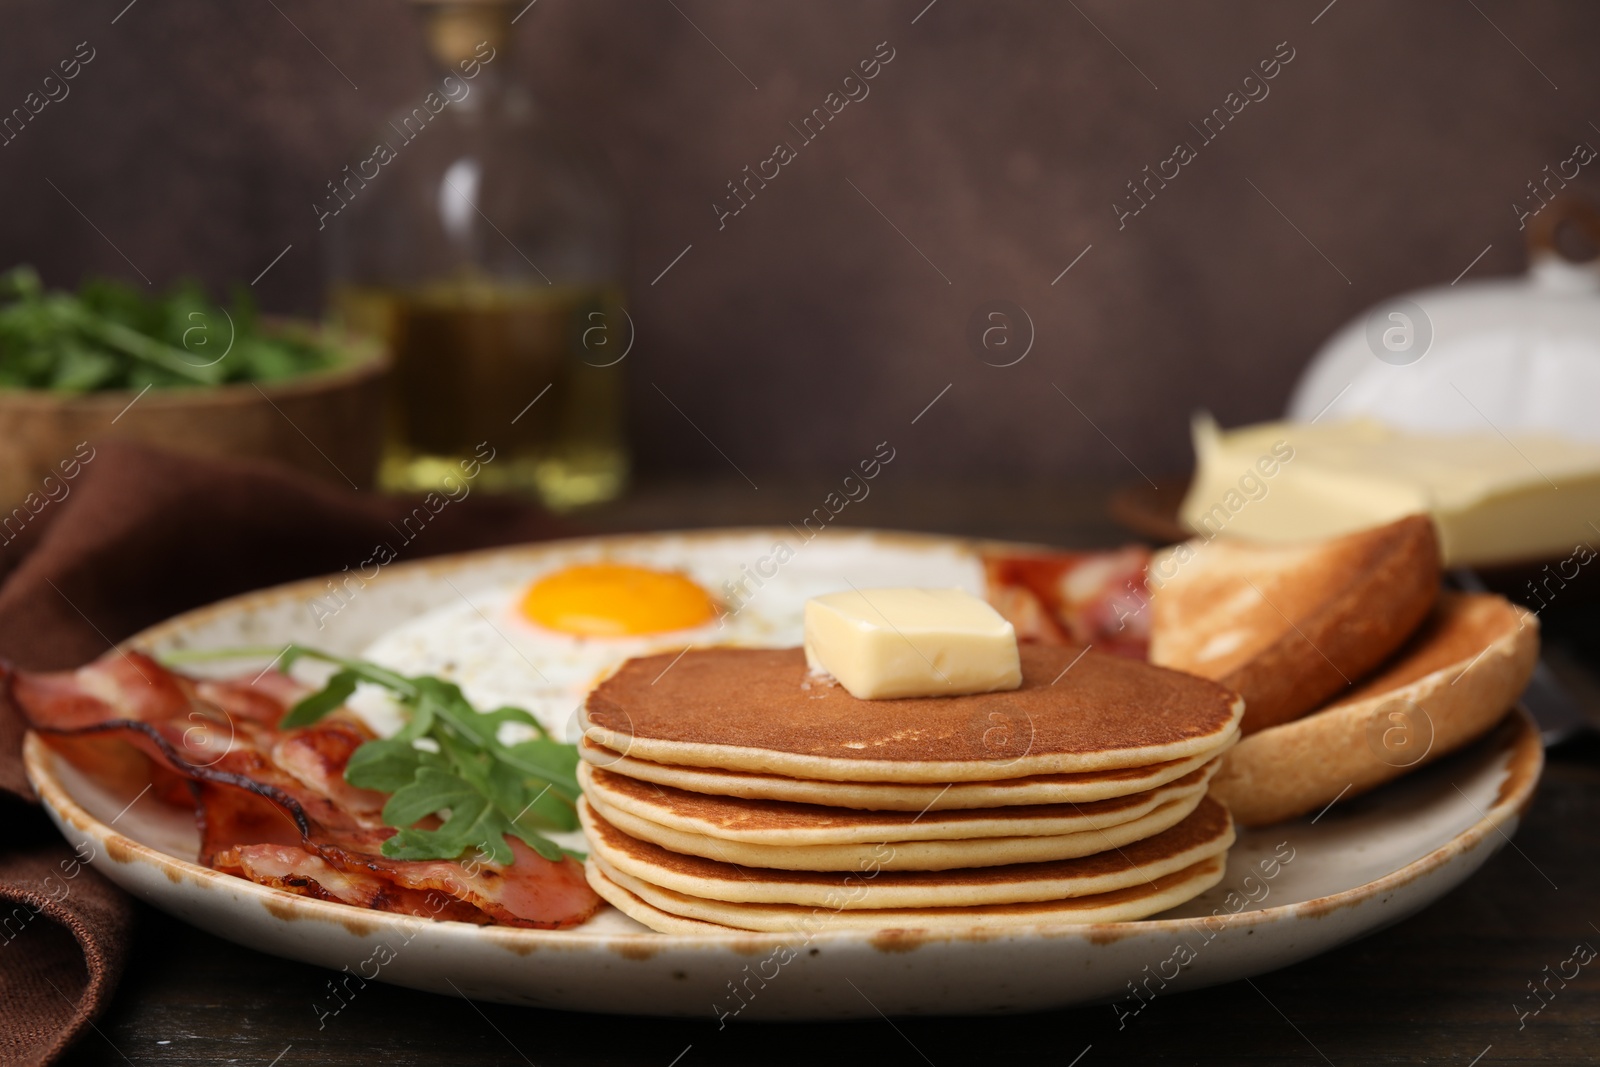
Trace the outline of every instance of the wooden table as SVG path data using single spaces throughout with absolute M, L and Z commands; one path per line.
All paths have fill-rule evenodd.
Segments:
M 318 1065 L 349 1062 L 390 1065 L 593 1064 L 694 1067 L 711 1064 L 963 1064 L 1022 1061 L 1091 1067 L 1105 1063 L 1184 1064 L 1552 1063 L 1600 1060 L 1600 969 L 1586 968 L 1521 1027 L 1514 1006 L 1581 941 L 1600 948 L 1600 868 L 1594 830 L 1600 823 L 1600 741 L 1590 735 L 1553 750 L 1538 800 L 1516 839 L 1463 886 L 1418 916 L 1342 949 L 1251 981 L 1159 998 L 1121 1031 L 1109 1005 L 1017 1017 L 876 1019 L 839 1024 L 742 1024 L 719 1031 L 711 1016 L 688 1020 L 583 1016 L 485 1004 L 371 984 L 321 1031 L 314 1008 L 330 972 L 244 950 L 146 908 L 135 957 L 109 1016 L 70 1054 L 67 1063 Z M 847 508 L 838 521 L 1085 546 L 1113 544 L 1125 538 L 1103 513 L 1104 490 L 1093 487 L 936 486 L 884 480 L 869 499 Z M 776 485 L 716 482 L 647 487 L 628 500 L 580 518 L 597 530 L 798 522 L 832 488 L 825 483 Z

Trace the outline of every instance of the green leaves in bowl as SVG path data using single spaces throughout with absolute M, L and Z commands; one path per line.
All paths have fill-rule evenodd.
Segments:
M 207 386 L 246 381 L 273 382 L 328 368 L 339 360 L 329 347 L 285 331 L 264 332 L 247 288 L 238 285 L 228 308 L 211 300 L 196 282 L 181 282 L 165 294 L 153 298 L 126 284 L 110 280 L 88 280 L 77 293 L 46 291 L 32 267 L 20 266 L 0 276 L 0 387 L 78 393 L 104 390 Z
M 407 714 L 407 725 L 393 737 L 369 741 L 356 750 L 346 766 L 345 779 L 354 786 L 390 793 L 382 814 L 387 824 L 398 829 L 382 846 L 383 855 L 404 860 L 458 859 L 471 849 L 498 864 L 510 864 L 514 857 L 506 836 L 518 838 L 544 858 L 558 862 L 564 855 L 581 856 L 543 837 L 540 830 L 567 831 L 578 829 L 575 807 L 578 795 L 576 746 L 556 741 L 528 711 L 508 706 L 482 713 L 473 708 L 456 685 L 431 676 L 407 677 L 378 665 L 291 645 L 281 659 L 285 672 L 299 659 L 316 659 L 339 667 L 322 689 L 300 700 L 281 720 L 281 729 L 309 726 L 346 702 L 361 681 L 380 686 L 392 694 Z M 510 746 L 499 741 L 500 727 L 508 721 L 527 725 L 536 737 Z M 443 821 L 436 828 L 419 829 L 414 826 L 432 815 Z

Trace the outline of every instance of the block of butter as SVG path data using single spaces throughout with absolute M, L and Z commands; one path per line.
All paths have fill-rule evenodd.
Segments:
M 1387 523 L 1412 513 L 1430 513 L 1438 530 L 1446 565 L 1481 565 L 1534 561 L 1566 555 L 1600 538 L 1600 448 L 1595 445 L 1546 435 L 1501 435 L 1488 426 L 1481 434 L 1429 434 L 1395 429 L 1369 419 L 1312 423 L 1267 423 L 1224 432 L 1204 416 L 1194 424 L 1197 471 L 1181 510 L 1182 523 L 1202 537 L 1233 536 L 1280 542 L 1320 539 Z
M 956 695 L 1016 689 L 1022 683 L 1015 628 L 984 600 L 958 589 L 879 588 L 829 594 L 807 600 L 804 610 L 805 653 L 810 670 L 829 674 L 855 698 L 870 699 Z

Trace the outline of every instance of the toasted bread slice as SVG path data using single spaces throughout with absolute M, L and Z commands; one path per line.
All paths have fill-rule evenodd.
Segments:
M 1388 665 L 1339 700 L 1308 716 L 1261 731 L 1241 741 L 1228 754 L 1210 789 L 1243 825 L 1263 825 L 1309 813 L 1338 799 L 1356 796 L 1464 746 L 1490 730 L 1515 702 L 1532 674 L 1538 654 L 1538 626 L 1536 616 L 1496 595 L 1446 593 L 1420 631 Z
M 1420 514 L 1377 528 L 1314 544 L 1283 546 L 1228 539 L 1189 541 L 1153 557 L 1148 575 L 1152 613 L 1150 662 L 1215 680 L 1243 695 L 1247 707 L 1241 727 L 1246 735 L 1296 718 L 1344 690 L 1389 657 L 1423 621 L 1437 598 L 1441 566 L 1437 539 L 1431 520 Z

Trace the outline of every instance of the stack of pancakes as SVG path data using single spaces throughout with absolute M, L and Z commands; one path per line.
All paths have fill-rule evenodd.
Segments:
M 1243 704 L 1234 693 L 1213 682 L 1133 661 L 1070 648 L 1024 646 L 1020 690 L 969 696 L 868 701 L 808 676 L 803 651 L 719 648 L 630 660 L 592 692 L 585 704 L 581 814 L 591 845 L 587 876 L 601 896 L 648 927 L 671 933 L 722 927 L 766 931 L 1117 921 L 1145 917 L 1189 899 L 1220 881 L 1234 828 L 1225 809 L 1204 795 L 1222 754 L 1236 740 Z

